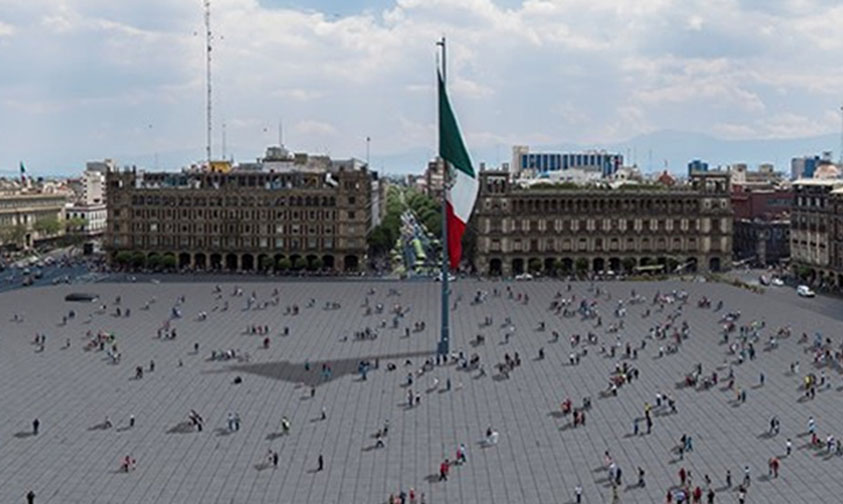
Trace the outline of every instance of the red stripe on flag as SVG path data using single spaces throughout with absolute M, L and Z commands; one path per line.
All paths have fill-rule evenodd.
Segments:
M 452 204 L 449 200 L 446 204 L 448 233 L 448 248 L 450 268 L 455 271 L 459 266 L 462 251 L 461 240 L 465 230 L 466 224 L 461 221 L 455 214 Z

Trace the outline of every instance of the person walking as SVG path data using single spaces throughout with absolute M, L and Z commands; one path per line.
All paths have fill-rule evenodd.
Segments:
M 40 424 L 40 420 L 37 418 L 35 419 L 34 419 L 32 423 L 33 429 L 33 435 L 37 435 L 39 431 Z
M 324 462 L 323 455 L 321 454 L 319 454 L 318 459 L 318 465 L 317 472 L 321 472 L 324 468 Z
M 34 504 L 35 500 L 35 496 L 36 496 L 33 490 L 29 490 L 27 494 L 26 495 L 27 504 Z
M 581 504 L 582 500 L 582 496 L 583 490 L 581 485 L 577 484 L 575 487 L 574 491 L 575 491 L 576 504 Z
M 447 481 L 450 463 L 449 465 L 449 462 L 447 458 L 440 464 L 439 477 L 439 481 Z

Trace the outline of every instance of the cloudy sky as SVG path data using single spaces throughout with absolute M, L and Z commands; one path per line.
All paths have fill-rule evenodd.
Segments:
M 277 139 L 278 120 L 283 120 L 285 143 L 297 150 L 328 152 L 333 155 L 365 157 L 365 138 L 370 135 L 374 161 L 410 153 L 422 162 L 435 149 L 434 41 L 444 34 L 449 40 L 449 87 L 471 150 L 497 153 L 505 161 L 512 144 L 605 144 L 660 130 L 700 132 L 728 139 L 789 138 L 839 132 L 843 99 L 843 36 L 843 2 L 826 0 L 213 0 L 214 58 L 214 154 L 221 155 L 221 124 L 226 123 L 228 155 L 251 160 Z M 0 0 L 0 170 L 14 170 L 22 159 L 34 173 L 76 172 L 86 159 L 114 157 L 152 164 L 156 152 L 164 165 L 204 156 L 204 42 L 202 0 Z M 384 166 L 389 171 L 408 170 L 408 166 Z

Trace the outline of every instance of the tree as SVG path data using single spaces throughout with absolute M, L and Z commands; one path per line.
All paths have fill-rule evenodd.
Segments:
M 57 218 L 53 217 L 47 217 L 49 218 L 38 219 L 33 225 L 33 229 L 43 237 L 56 235 L 62 228 L 61 225 Z
M 277 262 L 277 268 L 281 271 L 287 271 L 291 269 L 292 265 L 290 259 L 289 259 L 285 257 L 281 257 Z
M 535 274 L 540 272 L 542 267 L 542 263 L 540 259 L 536 258 L 534 258 L 529 260 L 528 264 L 528 268 L 530 272 Z
M 175 269 L 177 265 L 177 261 L 175 256 L 171 254 L 165 254 L 161 259 L 161 264 L 163 268 L 170 270 Z
M 301 257 L 296 257 L 294 261 L 293 262 L 293 270 L 299 271 L 303 269 L 307 266 L 307 263 L 305 259 Z
M 589 263 L 588 259 L 584 258 L 585 257 L 581 257 L 576 259 L 575 264 L 575 268 L 578 275 L 583 275 L 587 272 Z
M 160 267 L 162 263 L 162 257 L 157 254 L 153 254 L 148 257 L 146 263 L 149 268 L 156 269 Z
M 632 273 L 634 271 L 636 264 L 636 260 L 631 257 L 627 257 L 622 260 L 622 264 L 624 271 L 628 273 Z
M 321 270 L 323 266 L 323 262 L 321 258 L 315 257 L 308 265 L 308 270 L 312 271 L 316 271 Z
M 427 220 L 423 222 L 425 226 L 430 233 L 435 236 L 440 236 L 442 231 L 442 224 L 440 215 L 437 214 L 432 216 Z
M 145 254 L 139 251 L 137 251 L 133 253 L 132 252 L 130 262 L 135 268 L 139 268 L 143 267 L 146 263 L 146 258 Z
M 77 233 L 83 231 L 88 222 L 87 219 L 79 217 L 71 217 L 73 218 L 66 219 L 64 223 L 66 232 L 71 233 Z
M 273 267 L 273 262 L 274 262 L 272 258 L 268 256 L 261 256 L 259 260 L 259 266 L 261 270 L 268 270 Z
M 389 230 L 382 223 L 373 229 L 367 238 L 368 244 L 374 254 L 381 254 L 387 252 L 391 249 L 394 242 L 391 238 Z
M 115 261 L 119 264 L 125 266 L 129 265 L 132 260 L 132 252 L 123 250 L 125 251 L 119 251 L 115 256 Z
M 553 260 L 552 269 L 552 274 L 557 275 L 561 273 L 563 268 L 563 263 L 561 259 L 557 258 Z
M 20 245 L 26 235 L 27 231 L 25 224 L 16 224 L 14 225 L 7 226 L 0 229 L 0 238 L 5 246 L 11 244 L 16 247 Z

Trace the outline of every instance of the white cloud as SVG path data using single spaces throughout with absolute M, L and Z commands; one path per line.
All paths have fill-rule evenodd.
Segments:
M 13 36 L 17 31 L 15 27 L 11 24 L 0 21 L 0 38 Z
M 214 0 L 212 18 L 216 38 L 213 56 L 215 152 L 219 150 L 220 123 L 227 116 L 228 144 L 241 146 L 252 158 L 276 135 L 254 133 L 282 118 L 292 126 L 291 148 L 324 145 L 339 155 L 361 155 L 360 135 L 376 137 L 379 150 L 394 151 L 436 148 L 435 41 L 445 33 L 449 41 L 449 89 L 466 136 L 480 148 L 505 143 L 607 143 L 660 129 L 689 129 L 734 138 L 800 135 L 837 130 L 825 114 L 837 110 L 843 71 L 830 63 L 843 47 L 837 28 L 843 21 L 843 7 L 818 0 L 772 0 L 749 2 L 698 0 L 527 0 L 504 7 L 496 0 L 399 0 L 383 11 L 336 17 L 326 12 L 264 7 L 258 0 Z M 161 145 L 131 133 L 141 124 L 153 124 L 171 148 L 201 150 L 204 140 L 204 42 L 201 3 L 170 0 L 119 3 L 112 0 L 0 0 L 0 66 L 0 130 L 12 132 L 0 138 L 0 168 L 21 157 L 39 159 L 46 165 L 68 157 L 80 163 L 87 156 L 161 149 Z M 45 154 L 44 142 L 57 147 Z
M 296 132 L 302 135 L 323 137 L 336 135 L 337 131 L 335 127 L 329 123 L 315 120 L 304 120 L 295 124 L 294 129 Z

